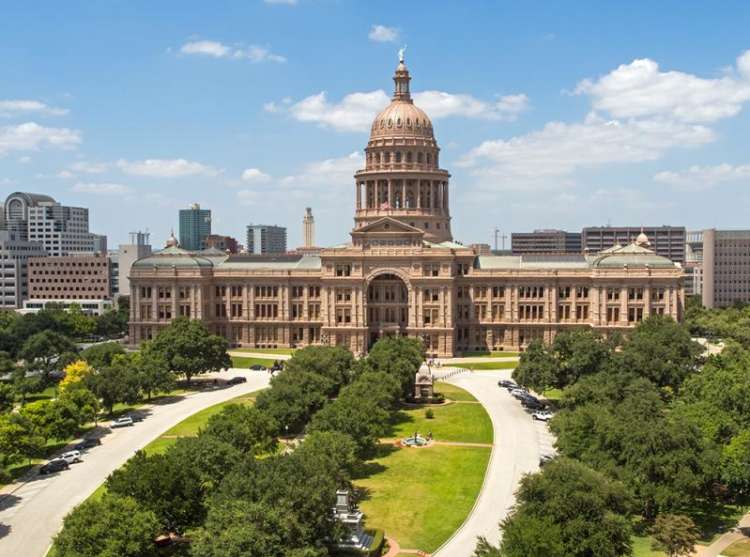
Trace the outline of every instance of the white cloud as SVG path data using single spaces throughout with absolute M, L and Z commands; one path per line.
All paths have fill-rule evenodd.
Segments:
M 29 156 L 23 156 L 18 159 L 18 161 L 19 163 L 24 164 L 31 162 L 32 158 Z
M 70 190 L 77 193 L 82 193 L 102 195 L 124 195 L 132 192 L 132 189 L 125 185 L 114 183 L 76 183 Z
M 6 117 L 24 113 L 37 113 L 47 115 L 58 116 L 68 114 L 69 110 L 50 106 L 39 101 L 33 100 L 0 100 L 0 116 Z
M 525 94 L 521 94 L 504 96 L 493 102 L 486 102 L 475 98 L 467 94 L 454 94 L 438 91 L 425 91 L 414 94 L 414 102 L 428 114 L 432 119 L 439 119 L 444 117 L 457 116 L 495 120 L 515 120 L 517 116 L 528 108 L 529 101 Z
M 96 162 L 79 161 L 70 165 L 69 168 L 72 172 L 91 174 L 99 174 L 104 172 L 109 169 L 109 164 L 106 163 Z
M 15 150 L 37 150 L 43 146 L 50 146 L 65 149 L 72 149 L 81 143 L 81 131 L 65 128 L 55 128 L 45 127 L 33 122 L 27 122 L 20 125 L 0 127 L 0 156 Z
M 672 186 L 678 189 L 694 190 L 709 189 L 722 183 L 746 180 L 750 184 L 750 165 L 732 165 L 725 163 L 713 166 L 701 166 L 695 165 L 682 172 L 664 171 L 657 173 L 654 177 L 654 181 Z
M 217 58 L 242 59 L 249 60 L 254 63 L 267 62 L 272 62 L 281 63 L 286 61 L 286 58 L 272 52 L 269 48 L 256 45 L 244 46 L 243 45 L 233 46 L 226 45 L 220 42 L 208 40 L 186 42 L 180 48 L 180 53 L 188 55 L 199 55 Z
M 703 122 L 708 123 L 736 115 L 750 98 L 750 51 L 746 51 L 737 60 L 737 71 L 732 71 L 724 77 L 708 79 L 677 71 L 661 71 L 657 62 L 649 59 L 638 59 L 628 64 L 624 64 L 599 79 L 581 81 L 576 88 L 575 93 L 590 95 L 594 110 L 604 111 L 618 118 L 664 117 L 684 122 Z
M 399 33 L 397 28 L 381 25 L 372 25 L 368 35 L 370 40 L 378 42 L 396 42 L 399 38 Z
M 213 167 L 196 162 L 183 159 L 149 159 L 138 161 L 129 161 L 121 159 L 117 161 L 117 167 L 127 174 L 142 176 L 159 177 L 165 177 L 170 178 L 175 177 L 196 176 L 200 175 L 207 176 L 216 176 L 221 172 Z
M 522 177 L 531 178 L 568 175 L 579 169 L 591 168 L 605 164 L 637 162 L 659 159 L 669 148 L 701 145 L 713 141 L 715 136 L 709 128 L 661 119 L 657 120 L 605 120 L 592 112 L 583 122 L 571 124 L 560 122 L 550 122 L 541 130 L 506 140 L 496 140 L 486 141 L 470 151 L 461 161 L 459 165 L 473 168 L 475 174 L 505 178 Z
M 304 122 L 315 122 L 325 127 L 331 127 L 339 131 L 365 131 L 369 129 L 376 114 L 390 103 L 390 98 L 382 89 L 369 92 L 357 92 L 346 95 L 340 102 L 334 103 L 328 101 L 326 93 L 322 92 L 305 98 L 289 106 L 288 111 L 296 120 Z M 496 120 L 513 120 L 528 107 L 528 97 L 523 94 L 503 96 L 492 102 L 483 101 L 466 94 L 455 94 L 439 91 L 425 91 L 414 94 L 414 103 L 425 111 L 434 120 L 455 116 Z M 284 107 L 277 103 L 267 103 L 264 107 L 266 111 L 276 113 L 284 111 Z M 290 104 L 287 99 L 283 104 Z
M 271 177 L 257 168 L 248 168 L 243 171 L 241 178 L 243 181 L 248 182 L 264 183 L 269 181 Z

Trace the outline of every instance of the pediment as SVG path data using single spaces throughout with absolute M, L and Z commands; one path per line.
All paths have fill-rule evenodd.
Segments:
M 390 217 L 384 217 L 363 227 L 354 230 L 352 234 L 371 234 L 376 233 L 380 234 L 417 235 L 422 236 L 425 231 Z

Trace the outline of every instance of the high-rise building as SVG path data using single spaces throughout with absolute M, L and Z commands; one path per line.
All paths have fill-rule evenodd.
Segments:
M 5 226 L 8 230 L 19 232 L 21 240 L 37 241 L 42 244 L 49 256 L 61 256 L 79 253 L 95 253 L 97 242 L 96 235 L 89 232 L 89 212 L 87 208 L 65 206 L 46 195 L 17 192 L 8 196 L 5 203 Z
M 109 260 L 107 254 L 96 254 L 94 255 L 82 255 L 30 257 L 28 261 L 28 295 L 30 300 L 42 301 L 59 300 L 111 300 L 110 275 Z
M 260 254 L 285 253 L 287 250 L 287 228 L 274 225 L 254 225 L 252 224 L 247 226 L 247 252 L 253 254 Z
M 98 234 L 92 234 L 93 245 L 93 249 L 94 253 L 106 254 L 108 250 L 107 240 L 107 236 Z
M 190 251 L 200 251 L 203 247 L 203 243 L 207 236 L 211 235 L 211 210 L 207 209 L 201 209 L 199 203 L 194 203 L 187 209 L 183 209 L 179 211 L 179 240 L 181 248 Z
M 725 307 L 738 303 L 750 303 L 750 230 L 723 230 L 709 229 L 702 232 L 702 299 L 703 305 L 710 308 L 719 307 Z
M 206 237 L 203 246 L 204 249 L 215 249 L 233 254 L 239 253 L 239 245 L 236 239 L 230 236 L 212 234 Z
M 686 242 L 685 261 L 683 265 L 685 275 L 685 279 L 684 283 L 686 296 L 702 296 L 703 282 L 703 231 L 688 231 L 686 234 Z
M 307 207 L 303 221 L 304 245 L 305 248 L 312 248 L 315 244 L 315 225 L 314 218 L 312 214 L 312 209 L 309 207 Z
M 152 253 L 152 248 L 149 242 L 150 234 L 147 232 L 136 231 L 129 234 L 131 241 L 127 244 L 120 244 L 118 249 L 117 258 L 117 286 L 113 290 L 113 297 L 130 295 L 130 285 L 129 276 L 132 265 L 135 261 Z
M 28 297 L 28 257 L 38 257 L 46 255 L 44 248 L 40 243 L 21 239 L 21 233 L 17 230 L 0 230 L 0 309 L 16 309 L 21 307 L 23 300 Z
M 513 255 L 534 254 L 564 254 L 568 253 L 579 254 L 582 252 L 582 237 L 581 233 L 573 232 L 568 232 L 561 230 L 537 230 L 527 233 L 511 233 L 511 251 Z
M 588 253 L 596 253 L 610 248 L 618 244 L 623 246 L 632 243 L 642 231 L 649 238 L 651 245 L 656 254 L 681 264 L 685 261 L 686 228 L 677 226 L 619 227 L 604 226 L 606 227 L 585 227 L 582 232 L 582 246 L 584 251 Z

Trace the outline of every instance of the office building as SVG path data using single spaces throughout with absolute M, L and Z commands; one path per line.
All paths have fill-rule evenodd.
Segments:
M 568 232 L 561 230 L 537 230 L 527 233 L 511 233 L 511 251 L 513 255 L 534 254 L 580 254 L 582 251 L 582 237 L 581 233 L 573 232 Z
M 677 226 L 621 227 L 604 226 L 606 227 L 585 227 L 582 232 L 582 246 L 584 251 L 588 253 L 596 253 L 610 248 L 616 245 L 626 245 L 633 242 L 636 237 L 642 232 L 650 239 L 651 248 L 656 254 L 669 259 L 676 263 L 685 263 L 686 228 Z
M 40 243 L 21 239 L 21 233 L 17 230 L 6 230 L 0 229 L 0 309 L 16 309 L 21 307 L 24 299 L 28 298 L 28 257 L 40 257 L 46 255 L 44 248 Z
M 685 276 L 685 292 L 686 296 L 698 296 L 702 297 L 703 279 L 703 231 L 687 231 L 686 236 L 686 244 L 685 261 L 683 265 Z
M 212 234 L 206 237 L 204 241 L 203 248 L 206 249 L 212 248 L 224 252 L 235 254 L 239 252 L 239 245 L 236 239 L 230 236 Z
M 708 229 L 702 231 L 702 299 L 703 305 L 709 308 L 717 308 L 730 306 L 736 303 L 750 303 L 750 230 L 724 230 Z
M 150 243 L 150 236 L 149 232 L 136 231 L 129 234 L 130 242 L 127 244 L 120 244 L 117 251 L 116 271 L 117 281 L 116 287 L 113 287 L 113 297 L 130 295 L 130 285 L 129 276 L 132 265 L 135 261 L 151 254 L 152 250 Z
M 247 252 L 251 254 L 280 254 L 287 252 L 287 231 L 285 227 L 273 225 L 251 225 L 247 225 Z
M 88 300 L 111 299 L 110 274 L 109 257 L 105 254 L 81 255 L 34 257 L 28 258 L 28 296 L 30 300 Z
M 449 172 L 439 166 L 439 148 L 429 116 L 414 104 L 409 91 L 410 75 L 403 61 L 396 67 L 393 101 L 374 119 L 364 157 L 364 168 L 355 174 L 354 224 L 349 240 L 311 254 L 250 256 L 186 251 L 171 241 L 166 248 L 134 263 L 131 273 L 131 297 L 130 341 L 135 344 L 150 338 L 180 315 L 202 320 L 211 331 L 224 336 L 230 343 L 250 347 L 298 347 L 312 345 L 340 345 L 362 355 L 383 336 L 401 335 L 421 339 L 428 355 L 447 356 L 474 350 L 519 350 L 534 340 L 552 341 L 558 332 L 585 328 L 605 335 L 626 333 L 649 315 L 667 315 L 679 321 L 683 316 L 683 271 L 678 264 L 651 251 L 647 235 L 640 233 L 629 243 L 594 254 L 537 254 L 504 256 L 482 255 L 453 239 L 450 223 Z M 248 227 L 248 249 L 259 253 L 257 234 L 271 227 Z
M 201 209 L 199 204 L 195 203 L 187 209 L 179 210 L 179 240 L 181 248 L 191 251 L 198 251 L 202 249 L 204 241 L 211 233 L 211 211 L 208 209 Z

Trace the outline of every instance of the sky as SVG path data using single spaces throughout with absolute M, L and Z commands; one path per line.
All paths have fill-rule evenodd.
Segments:
M 491 243 L 495 227 L 505 234 L 542 228 L 577 230 L 588 225 L 682 225 L 690 228 L 749 228 L 750 184 L 750 5 L 747 1 L 705 2 L 553 2 L 288 0 L 3 2 L 0 6 L 0 199 L 15 191 L 46 193 L 67 205 L 90 207 L 91 231 L 108 235 L 110 248 L 127 241 L 129 231 L 150 230 L 153 246 L 160 247 L 178 222 L 178 210 L 195 202 L 212 210 L 213 232 L 235 236 L 244 244 L 247 223 L 288 226 L 289 248 L 301 245 L 304 207 L 313 208 L 319 246 L 346 242 L 354 220 L 354 172 L 361 168 L 371 120 L 390 100 L 398 49 L 405 46 L 415 102 L 432 117 L 443 167 L 451 173 L 451 207 L 453 236 L 464 243 Z

